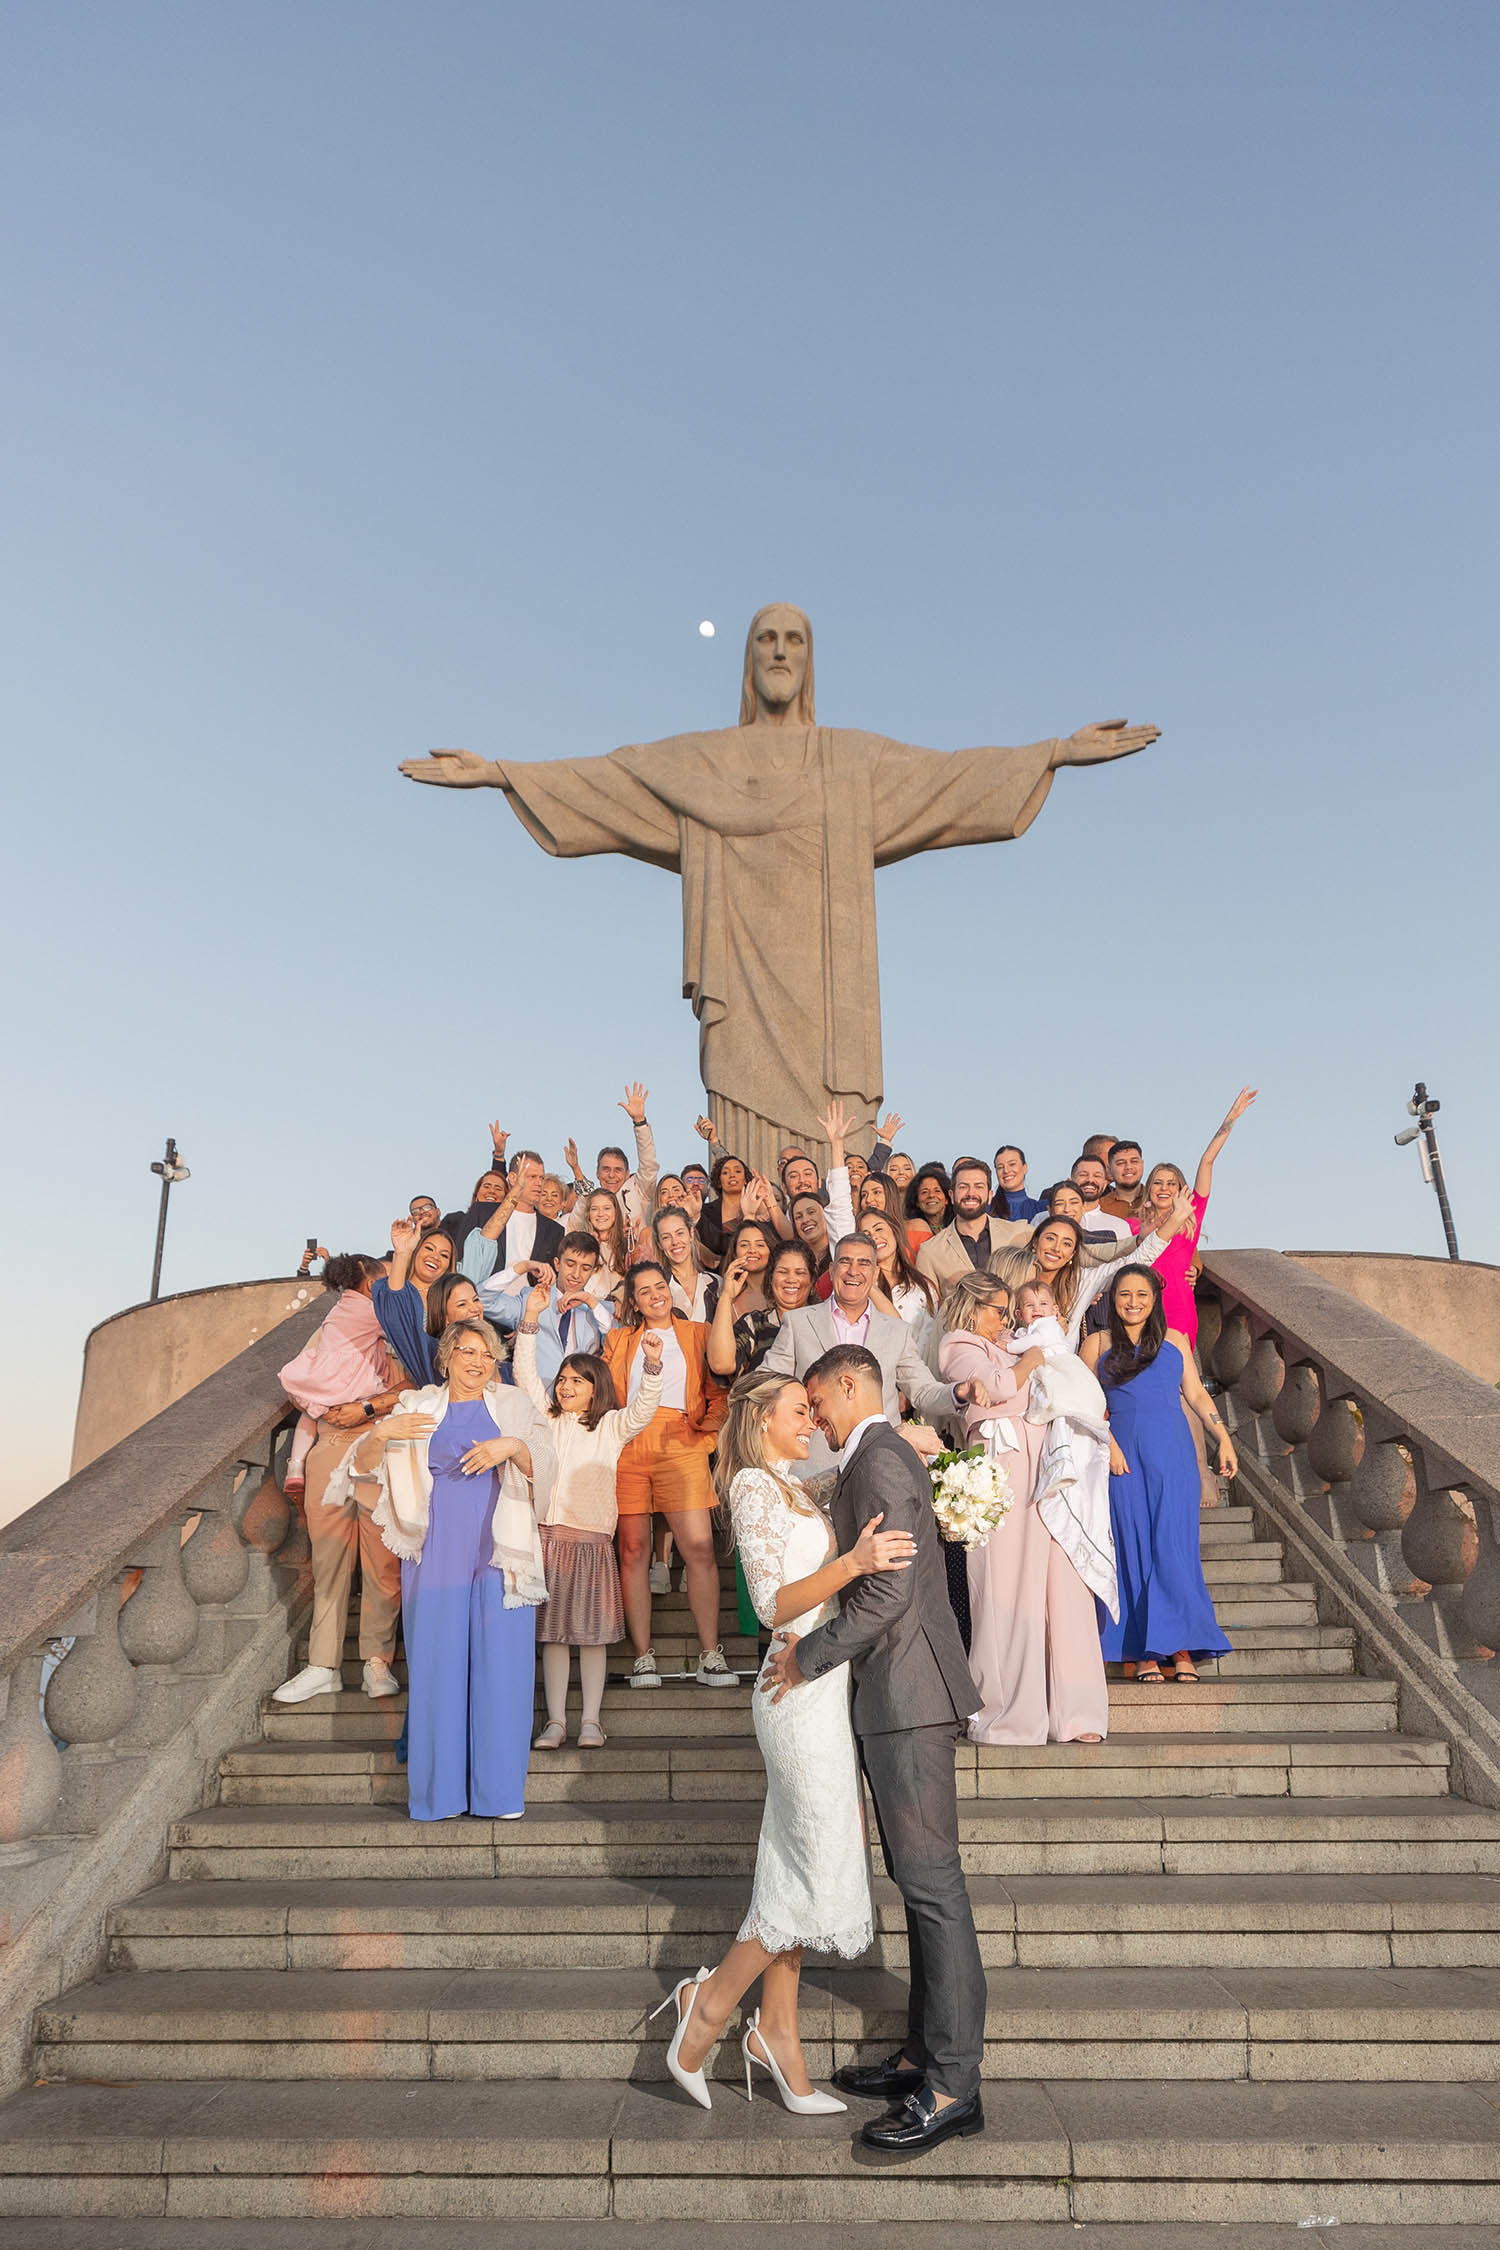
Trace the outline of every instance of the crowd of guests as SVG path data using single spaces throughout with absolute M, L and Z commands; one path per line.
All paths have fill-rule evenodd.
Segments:
M 830 1162 L 789 1144 L 773 1180 L 752 1170 L 698 1118 L 701 1157 L 662 1172 L 641 1084 L 623 1098 L 634 1146 L 605 1145 L 587 1174 L 571 1140 L 559 1170 L 492 1124 L 486 1166 L 461 1209 L 417 1193 L 391 1227 L 388 1253 L 306 1252 L 336 1302 L 281 1380 L 300 1412 L 285 1488 L 305 1506 L 315 1586 L 307 1665 L 275 1693 L 290 1704 L 338 1691 L 356 1562 L 363 1693 L 395 1696 L 398 1624 L 408 1667 L 407 1757 L 412 1817 L 521 1817 L 529 1756 L 567 1741 L 573 1650 L 579 1652 L 579 1748 L 600 1747 L 608 1649 L 628 1640 L 633 1689 L 660 1687 L 651 1609 L 676 1563 L 700 1650 L 690 1675 L 708 1691 L 735 1683 L 721 1643 L 716 1447 L 732 1398 L 800 1395 L 803 1376 L 834 1347 L 863 1346 L 879 1365 L 884 1415 L 921 1457 L 976 1444 L 1005 1468 L 1014 1507 L 982 1549 L 947 1548 L 948 1587 L 981 1704 L 969 1731 L 990 1744 L 1102 1739 L 1107 1729 L 1106 1661 L 1145 1684 L 1194 1683 L 1197 1661 L 1226 1650 L 1199 1563 L 1199 1508 L 1237 1468 L 1232 1445 L 1196 1370 L 1193 1276 L 1217 1156 L 1255 1093 L 1242 1091 L 1189 1176 L 1124 1138 L 1092 1135 L 1066 1174 L 1033 1194 L 1022 1148 L 917 1163 L 898 1143 L 904 1120 L 885 1116 L 868 1159 L 846 1148 L 846 1115 L 836 1102 L 820 1122 Z M 1108 1462 L 1108 1509 L 1059 1515 L 1056 1428 L 1067 1414 L 1086 1429 L 1093 1397 Z M 808 1476 L 838 1465 L 823 1435 L 811 1433 Z M 532 1741 L 536 1648 L 547 1717 Z M 741 1629 L 759 1628 L 741 1570 Z

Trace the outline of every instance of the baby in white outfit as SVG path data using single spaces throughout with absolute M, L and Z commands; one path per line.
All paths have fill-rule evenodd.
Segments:
M 1003 1347 L 1013 1362 L 1030 1350 L 1039 1348 L 1048 1359 L 1071 1353 L 1054 1294 L 1046 1283 L 1034 1281 L 1021 1286 L 1014 1298 L 1015 1325 Z M 1039 1370 L 1032 1373 L 1033 1384 Z

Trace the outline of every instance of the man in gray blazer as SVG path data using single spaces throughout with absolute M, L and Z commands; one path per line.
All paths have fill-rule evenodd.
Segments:
M 760 1371 L 804 1378 L 815 1361 L 838 1344 L 861 1343 L 881 1367 L 884 1412 L 893 1426 L 900 1422 L 899 1393 L 903 1393 L 919 1414 L 946 1422 L 965 1403 L 982 1403 L 977 1383 L 948 1386 L 934 1377 L 914 1344 L 911 1326 L 897 1316 L 876 1311 L 869 1302 L 878 1268 L 878 1253 L 869 1237 L 854 1233 L 836 1247 L 832 1269 L 832 1298 L 787 1313 Z M 820 1433 L 812 1439 L 807 1474 L 816 1474 L 836 1466 L 834 1454 Z
M 844 2065 L 833 2077 L 842 2091 L 893 2100 L 889 2115 L 864 2126 L 862 2138 L 871 2147 L 909 2154 L 984 2128 L 979 2092 L 987 1988 L 960 1860 L 954 1746 L 979 1703 L 949 1602 L 928 1474 L 885 1417 L 882 1367 L 864 1347 L 839 1345 L 808 1369 L 805 1378 L 814 1418 L 841 1456 L 830 1512 L 840 1552 L 848 1551 L 872 1516 L 912 1535 L 917 1551 L 911 1569 L 859 1577 L 845 1592 L 839 1614 L 804 1637 L 779 1633 L 761 1687 L 776 1699 L 847 1661 L 854 1677 L 852 1724 L 874 1799 L 885 1862 L 905 1901 L 910 1953 L 909 2023 L 902 2049 L 881 2063 Z

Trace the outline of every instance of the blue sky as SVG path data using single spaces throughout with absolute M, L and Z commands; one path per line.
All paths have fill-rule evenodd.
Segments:
M 10 1093 L 0 1125 L 12 1195 L 12 1505 L 63 1473 L 84 1333 L 146 1290 L 161 1138 L 175 1132 L 193 1172 L 171 1222 L 168 1289 L 285 1270 L 306 1234 L 366 1247 L 419 1187 L 454 1201 L 474 1178 L 494 1114 L 547 1151 L 615 1136 L 620 1083 L 643 1075 L 668 1158 L 683 1159 L 699 1099 L 673 880 L 628 862 L 548 862 L 495 797 L 414 790 L 394 768 L 435 743 L 540 759 L 733 720 L 745 623 L 768 598 L 804 603 L 816 627 L 820 716 L 939 747 L 1032 739 L 1120 713 L 1164 727 L 1155 749 L 1115 770 L 1064 775 L 1023 843 L 910 862 L 879 878 L 887 1086 L 919 1155 L 1018 1137 L 1046 1176 L 1098 1127 L 1189 1164 L 1243 1080 L 1263 1091 L 1222 1166 L 1209 1232 L 1220 1243 L 1441 1250 L 1435 1202 L 1391 1137 L 1417 1074 L 1435 1087 L 1464 1252 L 1500 1258 L 1486 1171 L 1497 1093 L 1494 975 L 1498 14 L 1484 5 L 840 5 L 735 12 L 698 5 L 48 5 L 8 10 L 0 55 L 0 156 L 7 202 L 3 598 L 9 782 L 4 909 Z

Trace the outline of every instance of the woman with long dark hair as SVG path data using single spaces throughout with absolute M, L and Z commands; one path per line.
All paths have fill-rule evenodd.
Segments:
M 1218 1444 L 1220 1475 L 1237 1475 L 1236 1451 L 1197 1373 L 1186 1336 L 1166 1326 L 1160 1275 L 1136 1261 L 1112 1277 L 1109 1334 L 1088 1337 L 1081 1356 L 1096 1370 L 1108 1402 L 1110 1421 L 1110 1511 L 1118 1569 L 1119 1621 L 1100 1616 L 1104 1656 L 1144 1683 L 1159 1684 L 1165 1677 L 1195 1685 L 1197 1660 L 1229 1651 L 1204 1580 L 1200 1555 L 1200 1482 L 1196 1454 L 1183 1411 L 1184 1404 Z
M 954 1215 L 951 1186 L 946 1168 L 939 1162 L 932 1161 L 922 1165 L 912 1178 L 904 1193 L 904 1212 L 908 1229 L 908 1246 L 913 1254 L 931 1236 L 936 1235 L 952 1222 Z

